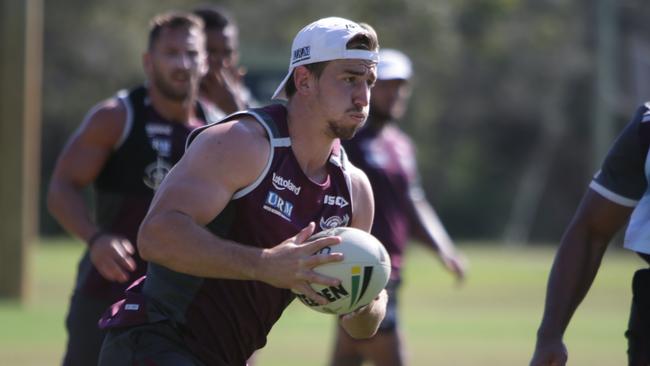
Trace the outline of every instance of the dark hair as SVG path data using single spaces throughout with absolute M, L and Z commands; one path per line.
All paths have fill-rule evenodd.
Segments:
M 373 51 L 377 51 L 379 47 L 377 34 L 372 27 L 364 23 L 360 23 L 365 30 L 365 31 L 359 33 L 352 37 L 346 44 L 346 49 L 355 49 Z M 315 63 L 303 65 L 319 79 L 326 66 L 330 61 L 323 61 Z M 291 74 L 284 87 L 287 98 L 290 98 L 296 91 L 294 79 L 293 69 Z
M 188 28 L 186 29 L 197 28 L 203 30 L 204 26 L 202 19 L 195 15 L 188 13 L 175 12 L 173 11 L 157 15 L 153 18 L 151 20 L 149 24 L 150 28 L 148 42 L 148 49 L 151 50 L 154 44 L 159 37 L 162 29 L 167 28 L 171 29 Z
M 192 13 L 199 17 L 203 20 L 206 30 L 214 30 L 223 31 L 226 27 L 231 26 L 236 27 L 236 23 L 232 17 L 227 11 L 222 8 L 215 6 L 201 6 L 194 9 Z

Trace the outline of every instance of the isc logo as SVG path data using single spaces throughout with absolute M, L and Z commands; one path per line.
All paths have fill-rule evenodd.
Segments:
M 330 205 L 334 206 L 345 207 L 349 204 L 347 200 L 340 196 L 325 195 L 323 201 L 325 205 Z

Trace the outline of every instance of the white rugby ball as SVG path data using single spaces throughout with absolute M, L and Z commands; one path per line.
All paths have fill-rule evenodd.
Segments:
M 311 287 L 318 293 L 330 301 L 327 305 L 321 305 L 301 294 L 296 294 L 301 302 L 310 308 L 318 312 L 341 315 L 349 313 L 369 303 L 386 287 L 391 271 L 391 264 L 389 255 L 379 240 L 372 235 L 362 230 L 349 227 L 337 227 L 320 232 L 312 236 L 309 241 L 327 236 L 340 236 L 342 240 L 339 244 L 324 248 L 315 254 L 328 253 L 343 253 L 344 261 L 323 264 L 314 268 L 315 272 L 339 279 L 341 282 L 339 286 L 325 286 L 312 283 Z

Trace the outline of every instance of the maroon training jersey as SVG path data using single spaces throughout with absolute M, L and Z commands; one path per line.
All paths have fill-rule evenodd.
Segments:
M 362 129 L 355 137 L 344 144 L 350 160 L 353 164 L 365 172 L 369 179 L 373 190 L 375 205 L 375 214 L 371 233 L 383 243 L 390 255 L 392 267 L 391 278 L 396 279 L 400 278 L 402 259 L 405 248 L 413 232 L 412 225 L 414 218 L 414 209 L 410 195 L 419 195 L 423 194 L 418 182 L 416 163 L 413 144 L 409 138 L 395 126 L 388 125 L 380 130 L 373 129 L 369 127 Z
M 135 246 L 138 228 L 145 216 L 156 189 L 169 170 L 180 158 L 184 152 L 185 142 L 190 132 L 195 128 L 206 125 L 206 118 L 202 107 L 197 103 L 197 119 L 185 124 L 168 120 L 159 115 L 149 101 L 147 89 L 143 85 L 128 92 L 124 91 L 118 93 L 117 97 L 127 110 L 127 117 L 122 137 L 100 172 L 94 184 L 96 222 L 102 230 L 128 238 Z M 87 295 L 115 302 L 122 297 L 128 284 L 146 273 L 146 264 L 136 253 L 135 258 L 137 266 L 136 271 L 130 274 L 130 280 L 124 284 L 106 280 L 99 273 L 90 260 L 87 250 L 79 265 L 76 290 Z
M 224 238 L 255 247 L 270 248 L 293 236 L 312 221 L 316 222 L 318 231 L 328 228 L 347 225 L 352 220 L 352 204 L 349 176 L 346 169 L 347 161 L 341 148 L 336 144 L 327 163 L 327 177 L 324 183 L 313 182 L 302 171 L 292 151 L 284 106 L 274 105 L 230 115 L 226 120 L 252 116 L 266 129 L 271 144 L 272 152 L 264 170 L 256 181 L 236 193 L 228 205 L 206 228 Z M 261 282 L 253 281 L 201 278 L 179 273 L 151 262 L 142 290 L 146 300 L 148 321 L 168 319 L 177 324 L 190 351 L 207 364 L 244 365 L 253 352 L 265 345 L 267 335 L 283 311 L 294 298 L 290 290 L 276 288 Z M 126 319 L 130 317 L 126 308 L 137 309 L 126 296 L 127 300 L 109 322 L 109 326 L 120 326 L 120 318 Z M 194 132 L 188 140 L 188 145 L 196 135 L 209 126 Z

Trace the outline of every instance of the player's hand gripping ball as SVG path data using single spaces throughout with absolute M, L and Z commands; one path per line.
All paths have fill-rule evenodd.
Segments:
M 391 272 L 391 264 L 389 255 L 380 241 L 370 234 L 362 230 L 349 227 L 337 227 L 320 232 L 312 236 L 309 241 L 328 236 L 339 236 L 342 240 L 340 244 L 324 248 L 316 254 L 327 253 L 342 253 L 344 257 L 343 261 L 323 264 L 314 268 L 315 272 L 339 279 L 341 282 L 339 286 L 325 286 L 317 284 L 311 284 L 312 289 L 330 301 L 327 305 L 320 305 L 302 294 L 297 295 L 301 302 L 313 310 L 325 313 L 340 315 L 350 313 L 368 304 L 385 288 Z

